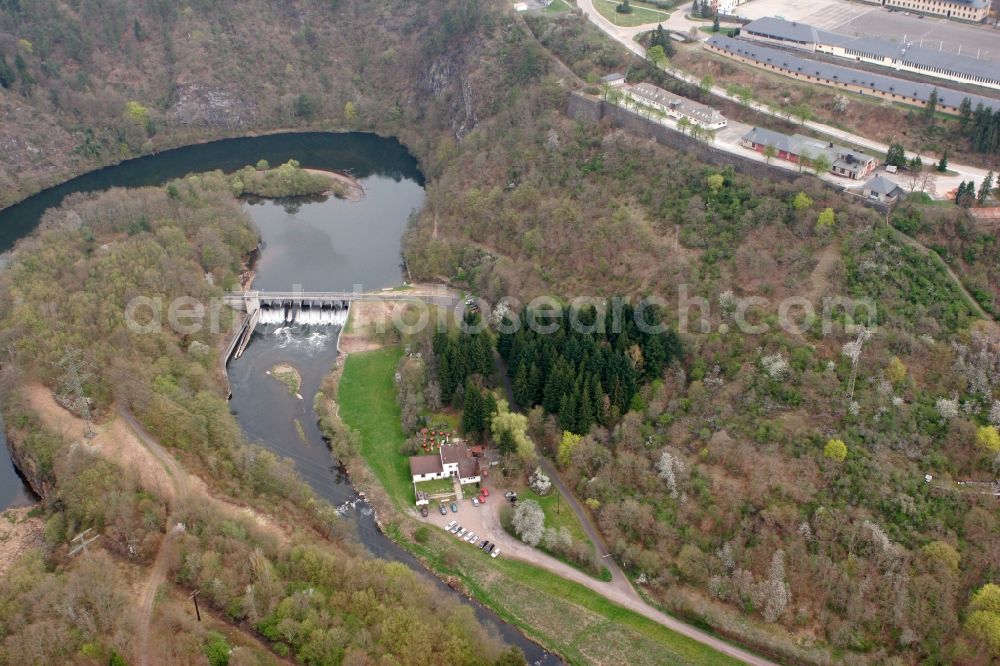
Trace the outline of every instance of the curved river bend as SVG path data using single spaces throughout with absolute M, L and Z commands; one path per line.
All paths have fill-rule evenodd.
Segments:
M 0 253 L 36 228 L 42 213 L 70 194 L 111 188 L 159 185 L 192 172 L 216 170 L 232 171 L 266 158 L 273 166 L 295 158 L 305 167 L 349 173 L 362 182 L 367 194 L 361 202 L 330 199 L 324 202 L 298 203 L 264 201 L 247 205 L 247 210 L 260 230 L 263 242 L 254 287 L 267 290 L 349 290 L 359 285 L 367 291 L 400 284 L 400 240 L 411 213 L 423 204 L 423 178 L 413 157 L 396 141 L 369 134 L 291 133 L 220 141 L 186 147 L 132 160 L 73 179 L 0 212 Z M 430 574 L 415 559 L 378 531 L 371 510 L 362 502 L 323 441 L 312 406 L 314 396 L 337 357 L 338 330 L 333 327 L 260 325 L 243 357 L 230 363 L 233 409 L 247 437 L 279 455 L 293 460 L 300 475 L 322 498 L 345 508 L 344 517 L 356 524 L 360 540 L 373 555 L 400 561 L 450 594 L 467 601 Z M 507 643 L 521 647 L 530 662 L 549 665 L 561 663 L 485 608 L 473 603 L 477 617 Z M 16 474 L 3 441 L 0 445 L 0 509 L 34 500 Z M 286 387 L 266 374 L 278 362 L 294 365 L 302 375 L 301 399 L 291 395 Z

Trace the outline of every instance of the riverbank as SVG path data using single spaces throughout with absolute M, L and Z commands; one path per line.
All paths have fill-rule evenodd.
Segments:
M 226 128 L 201 128 L 192 132 L 190 128 L 170 134 L 158 135 L 158 144 L 151 150 L 138 152 L 126 159 L 89 163 L 75 164 L 71 167 L 48 173 L 36 180 L 19 181 L 13 189 L 0 190 L 0 211 L 17 205 L 47 190 L 62 186 L 73 181 L 104 170 L 125 165 L 135 161 L 159 156 L 172 151 L 230 140 L 264 138 L 313 133 L 337 135 L 356 134 L 357 132 L 348 128 L 330 130 L 330 123 L 321 124 L 315 123 L 299 127 L 283 126 L 245 130 Z M 365 132 L 380 138 L 400 140 L 398 136 L 377 132 Z M 403 143 L 409 151 L 411 145 Z
M 362 200 L 365 195 L 365 190 L 361 183 L 356 179 L 348 175 L 332 171 L 309 168 L 302 168 L 304 172 L 314 175 L 327 177 L 332 180 L 334 185 L 330 189 L 323 193 L 326 196 L 336 196 L 345 200 L 355 202 Z

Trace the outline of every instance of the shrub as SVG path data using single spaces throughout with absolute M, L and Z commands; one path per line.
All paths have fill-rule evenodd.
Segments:
M 976 438 L 977 445 L 983 450 L 988 453 L 996 453 L 1000 452 L 1000 432 L 997 427 L 992 425 L 980 427 L 977 431 Z
M 993 654 L 1000 656 L 1000 586 L 991 583 L 983 586 L 973 597 L 969 605 L 970 613 L 966 622 L 967 631 L 985 642 Z
M 826 444 L 824 448 L 824 456 L 829 459 L 839 462 L 843 462 L 847 458 L 848 448 L 843 440 L 837 439 L 830 439 Z

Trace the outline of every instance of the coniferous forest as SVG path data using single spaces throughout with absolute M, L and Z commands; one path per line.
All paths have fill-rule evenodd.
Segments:
M 612 423 L 628 411 L 642 383 L 662 375 L 664 368 L 682 355 L 680 339 L 673 330 L 661 330 L 659 312 L 651 307 L 643 311 L 626 303 L 617 314 L 611 307 L 602 315 L 593 306 L 576 310 L 566 307 L 556 312 L 548 324 L 559 327 L 554 335 L 540 334 L 541 327 L 520 326 L 516 332 L 501 334 L 498 344 L 500 354 L 507 363 L 515 400 L 524 409 L 540 405 L 549 413 L 557 415 L 562 429 L 580 434 L 588 433 L 592 426 Z M 521 313 L 521 322 L 529 321 L 532 314 L 526 310 Z

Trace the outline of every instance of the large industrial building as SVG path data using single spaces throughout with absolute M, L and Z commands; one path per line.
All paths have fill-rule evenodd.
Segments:
M 1000 63 L 980 59 L 974 54 L 960 55 L 922 47 L 918 41 L 893 42 L 885 39 L 866 37 L 849 37 L 821 30 L 806 24 L 765 16 L 742 27 L 739 35 L 742 39 L 810 52 L 822 53 L 837 57 L 881 66 L 900 71 L 906 71 L 941 79 L 1000 90 Z
M 956 19 L 974 22 L 979 22 L 988 17 L 990 0 L 863 0 L 874 4 L 878 4 L 882 6 L 923 13 L 943 16 Z
M 738 61 L 804 81 L 825 85 L 849 92 L 924 107 L 935 91 L 937 95 L 937 109 L 947 113 L 958 114 L 963 98 L 968 98 L 974 110 L 980 104 L 991 110 L 1000 109 L 1000 100 L 937 86 L 863 71 L 844 66 L 804 58 L 785 50 L 781 50 L 742 40 L 716 35 L 706 42 L 707 49 Z

